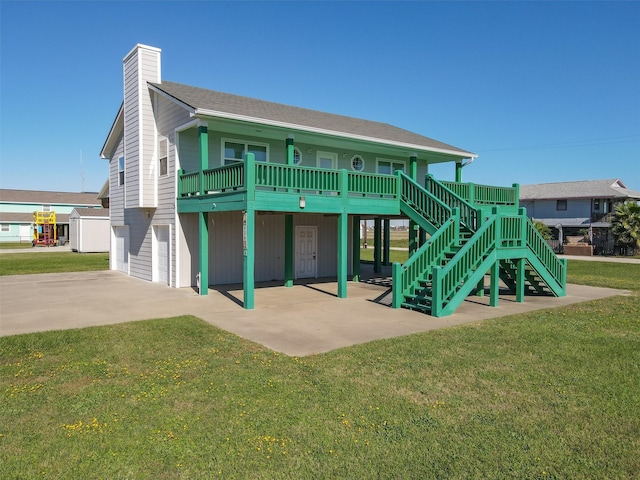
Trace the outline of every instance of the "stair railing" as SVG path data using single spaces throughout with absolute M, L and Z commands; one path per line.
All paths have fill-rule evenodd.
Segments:
M 401 200 L 426 220 L 437 228 L 443 225 L 452 216 L 452 208 L 436 196 L 429 192 L 401 171 L 397 171 L 401 184 Z
M 479 225 L 478 221 L 479 211 L 475 207 L 442 183 L 434 178 L 430 173 L 425 176 L 425 190 L 432 194 L 442 202 L 452 208 L 456 207 L 460 209 L 460 220 L 469 230 L 474 231 L 478 229 Z
M 420 279 L 424 279 L 427 274 L 436 264 L 442 257 L 448 248 L 457 244 L 459 237 L 459 213 L 456 208 L 453 214 L 437 232 L 424 244 L 403 264 L 395 262 L 392 267 L 392 283 L 393 287 L 392 308 L 399 308 L 407 295 L 411 293 Z

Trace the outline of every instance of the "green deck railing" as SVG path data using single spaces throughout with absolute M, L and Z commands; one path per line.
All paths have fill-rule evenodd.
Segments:
M 505 187 L 481 185 L 472 183 L 461 183 L 445 181 L 440 182 L 461 198 L 473 205 L 494 205 L 519 206 L 519 187 L 516 183 L 511 187 Z
M 352 172 L 345 170 L 330 170 L 317 168 L 294 166 L 282 164 L 257 162 L 253 159 L 246 158 L 244 162 L 238 162 L 230 165 L 203 170 L 202 174 L 205 194 L 212 194 L 251 189 L 299 192 L 311 194 L 344 194 L 356 197 L 398 198 L 398 180 L 395 175 L 386 175 Z M 200 194 L 200 172 L 179 173 L 178 191 L 181 198 Z M 254 170 L 253 185 L 247 185 L 247 180 L 251 182 L 251 175 L 248 180 L 245 171 L 252 166 Z M 345 183 L 347 192 L 343 192 Z
M 452 216 L 452 207 L 436 195 L 422 187 L 401 171 L 396 172 L 401 182 L 401 200 L 408 205 L 436 228 L 440 228 Z

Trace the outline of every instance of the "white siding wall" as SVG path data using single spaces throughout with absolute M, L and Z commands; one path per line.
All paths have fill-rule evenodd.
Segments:
M 109 196 L 110 216 L 112 225 L 119 226 L 124 225 L 124 204 L 126 181 L 124 186 L 119 186 L 118 173 L 118 158 L 124 155 L 124 145 L 123 138 L 121 137 L 109 162 Z

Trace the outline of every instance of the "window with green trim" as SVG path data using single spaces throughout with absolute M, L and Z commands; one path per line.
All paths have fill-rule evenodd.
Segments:
M 243 162 L 245 153 L 253 153 L 256 161 L 263 162 L 268 162 L 268 145 L 259 143 L 238 141 L 239 140 L 223 140 L 223 148 L 222 161 L 223 165 L 229 165 L 238 162 Z
M 377 173 L 379 174 L 394 175 L 395 171 L 400 170 L 406 173 L 406 165 L 402 162 L 397 162 L 389 160 L 377 160 Z

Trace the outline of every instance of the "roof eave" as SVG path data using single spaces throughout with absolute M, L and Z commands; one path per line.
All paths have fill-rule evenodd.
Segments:
M 100 157 L 104 159 L 109 159 L 114 148 L 118 138 L 123 134 L 124 130 L 124 101 L 120 107 L 108 134 L 104 144 L 101 150 Z
M 439 148 L 372 137 L 319 128 L 267 119 L 212 110 L 195 108 L 193 116 L 204 117 L 214 117 L 259 124 L 323 135 L 338 137 L 385 145 L 390 145 L 417 151 L 424 151 L 455 156 L 461 158 L 477 158 L 477 154 L 469 152 Z

